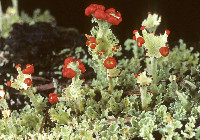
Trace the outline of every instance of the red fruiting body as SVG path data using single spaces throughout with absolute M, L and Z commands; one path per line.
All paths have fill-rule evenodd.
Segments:
M 30 74 L 34 73 L 34 66 L 29 64 L 27 64 L 25 69 L 22 70 L 22 73 L 25 74 Z
M 90 7 L 94 7 L 97 8 L 98 4 L 90 4 L 89 8 Z
M 104 13 L 105 7 L 103 5 L 93 4 L 92 4 L 85 9 L 85 15 L 87 16 L 91 16 L 89 15 L 94 14 L 94 17 L 97 19 L 106 20 L 107 18 L 107 22 L 113 25 L 118 25 L 122 20 L 121 14 L 120 12 L 116 12 L 114 8 L 107 9 Z M 114 14 L 119 18 L 113 17 L 115 16 L 110 15 L 110 13 Z
M 139 75 L 135 74 L 135 78 L 139 77 L 137 76 Z
M 76 75 L 76 72 L 70 68 L 66 68 L 62 70 L 63 76 L 63 77 L 72 78 Z
M 115 12 L 115 9 L 111 8 L 107 10 L 106 10 L 105 14 L 106 12 L 107 22 L 113 25 L 118 25 L 122 20 L 121 13 L 119 12 Z M 118 18 L 114 17 L 115 16 L 111 15 L 111 13 L 115 14 Z
M 16 70 L 18 67 L 21 67 L 21 64 L 19 64 L 15 66 Z
M 71 68 L 67 68 L 68 64 L 72 62 L 78 62 L 78 64 L 79 62 L 78 67 L 81 71 L 83 74 L 85 72 L 85 68 L 83 64 L 82 65 L 81 60 L 77 59 L 73 59 L 72 57 L 67 57 L 69 58 L 65 59 L 65 65 L 64 65 L 62 70 L 63 74 L 63 77 L 72 78 L 76 75 L 75 71 L 72 69 Z
M 134 34 L 139 31 L 137 30 L 133 30 L 133 34 Z
M 11 85 L 11 81 L 7 81 L 7 86 L 10 87 Z
M 96 45 L 95 44 L 91 44 L 90 47 L 91 49 L 95 49 Z
M 116 17 L 117 16 L 121 18 L 121 13 L 117 11 L 116 13 Z
M 67 67 L 66 63 L 63 67 L 62 71 L 64 71 Z
M 49 102 L 52 104 L 59 101 L 58 98 L 58 94 L 50 93 L 49 96 Z
M 104 62 L 104 66 L 108 69 L 113 69 L 117 64 L 116 60 L 114 60 L 116 59 L 112 57 L 108 57 Z
M 138 37 L 137 39 L 137 43 L 138 47 L 142 47 L 142 46 L 145 42 L 145 41 L 142 37 Z
M 26 83 L 28 87 L 29 86 L 32 84 L 32 80 L 30 78 L 26 78 L 24 81 L 25 85 Z
M 142 45 L 140 42 L 137 42 L 137 46 L 140 47 L 142 47 L 143 43 Z
M 116 49 L 119 49 L 119 46 L 116 46 Z
M 108 9 L 104 12 L 107 13 L 111 13 L 115 14 L 115 9 L 113 8 L 109 8 L 111 9 Z
M 103 5 L 102 5 L 97 5 L 97 9 L 103 10 L 104 12 L 105 8 Z
M 113 47 L 112 50 L 113 51 L 116 49 Z
M 101 52 L 105 52 L 103 48 L 101 51 Z
M 148 15 L 152 13 L 150 12 L 148 12 Z
M 105 20 L 106 19 L 106 15 L 104 11 L 99 9 L 97 9 L 94 14 L 94 16 L 96 19 L 100 19 Z
M 85 72 L 85 68 L 83 64 L 80 64 L 78 67 L 81 71 L 83 74 Z
M 113 25 L 118 25 L 119 23 L 117 18 L 113 16 L 109 16 L 107 19 L 107 22 Z
M 144 30 L 146 26 L 142 26 L 140 29 L 140 30 Z
M 170 31 L 166 29 L 165 31 L 168 36 L 170 33 Z
M 138 37 L 137 40 L 139 42 L 142 44 L 146 43 L 145 42 L 145 41 L 142 37 Z
M 161 47 L 159 50 L 159 51 L 161 54 L 161 55 L 165 57 L 168 56 L 169 52 L 169 48 L 167 47 Z
M 65 59 L 64 64 L 67 65 L 72 62 L 73 62 L 73 58 L 71 57 L 67 57 L 69 58 Z
M 89 37 L 90 43 L 96 43 L 96 39 L 94 37 L 90 37 L 90 39 Z
M 89 45 L 89 41 L 87 40 L 86 42 L 86 46 L 88 46 Z
M 87 16 L 91 16 L 89 15 L 93 14 L 98 10 L 104 11 L 105 9 L 106 8 L 102 5 L 94 4 L 92 4 L 85 9 L 85 15 Z M 105 19 L 104 18 L 104 20 L 105 20 Z
M 91 14 L 95 14 L 94 13 L 97 8 L 93 6 L 89 5 L 91 6 L 88 6 L 85 10 L 85 14 L 86 16 L 90 16 Z
M 133 40 L 136 40 L 136 36 L 133 36 Z

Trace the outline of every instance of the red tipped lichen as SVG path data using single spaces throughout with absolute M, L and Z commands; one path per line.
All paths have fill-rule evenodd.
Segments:
M 91 49 L 95 49 L 96 45 L 95 44 L 91 44 L 90 47 Z
M 117 64 L 116 60 L 114 60 L 116 59 L 112 57 L 108 57 L 104 62 L 104 66 L 108 69 L 113 69 Z
M 67 60 L 66 58 L 64 63 L 66 64 L 63 66 L 62 73 L 63 73 L 63 77 L 72 78 L 76 75 L 76 73 L 73 69 L 69 68 L 68 69 L 68 64 L 72 62 L 78 62 L 78 67 L 81 71 L 83 73 L 86 71 L 84 66 L 79 59 L 73 59 L 72 57 L 68 57 Z
M 34 73 L 34 66 L 29 64 L 27 64 L 25 69 L 22 70 L 22 73 L 25 74 L 30 74 Z
M 86 8 L 85 11 L 85 15 L 88 16 L 92 15 L 93 13 L 93 15 L 96 19 L 107 20 L 107 22 L 113 25 L 118 25 L 122 20 L 121 13 L 117 11 L 117 13 L 114 8 L 107 9 L 105 12 L 105 8 L 103 5 L 93 4 L 92 4 Z
M 49 102 L 52 104 L 59 101 L 58 98 L 58 94 L 50 93 L 49 96 Z
M 67 57 L 69 58 L 65 59 L 64 64 L 67 65 L 72 62 L 73 62 L 73 58 L 71 57 Z
M 142 26 L 140 29 L 140 30 L 144 30 L 146 26 Z
M 11 81 L 7 81 L 7 86 L 10 87 L 11 85 Z
M 26 78 L 24 81 L 25 85 L 26 83 L 27 85 L 28 86 L 32 85 L 32 80 L 30 78 Z
M 142 46 L 145 42 L 145 41 L 142 37 L 138 37 L 137 40 L 137 45 L 138 47 L 142 47 Z
M 104 11 L 99 9 L 97 9 L 94 14 L 94 17 L 97 19 L 105 20 L 106 19 L 106 15 Z
M 73 69 L 69 68 L 66 68 L 62 70 L 63 76 L 64 77 L 68 78 L 72 78 L 77 75 L 76 74 L 76 73 Z
M 15 66 L 16 70 L 18 67 L 21 67 L 21 64 L 19 64 Z
M 169 52 L 169 48 L 167 47 L 161 47 L 159 50 L 160 54 L 165 57 L 168 56 Z
M 170 33 L 170 31 L 166 29 L 165 31 L 168 36 Z
M 133 34 L 134 34 L 139 31 L 137 30 L 133 30 Z

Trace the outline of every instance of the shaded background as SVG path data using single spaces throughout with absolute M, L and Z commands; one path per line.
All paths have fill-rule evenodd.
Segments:
M 90 22 L 91 18 L 84 15 L 84 11 L 86 7 L 92 3 L 100 4 L 105 5 L 106 9 L 111 8 L 115 8 L 116 10 L 121 12 L 123 20 L 118 26 L 113 26 L 111 27 L 114 33 L 120 41 L 120 45 L 123 45 L 124 41 L 128 38 L 132 38 L 133 35 L 132 32 L 135 29 L 139 29 L 143 20 L 147 17 L 147 12 L 150 11 L 153 13 L 157 13 L 162 16 L 162 21 L 160 25 L 157 30 L 157 34 L 161 33 L 163 34 L 165 29 L 170 29 L 171 33 L 168 39 L 169 45 L 171 49 L 176 44 L 178 44 L 178 40 L 181 38 L 187 43 L 187 47 L 193 46 L 195 49 L 194 51 L 200 51 L 200 1 L 198 0 L 142 0 L 19 0 L 19 10 L 22 11 L 23 10 L 31 16 L 35 8 L 39 8 L 43 11 L 48 9 L 55 18 L 58 26 L 70 27 L 74 27 L 78 29 L 82 34 L 90 34 L 90 29 L 95 25 Z M 11 4 L 11 0 L 2 0 L 2 6 L 4 11 Z

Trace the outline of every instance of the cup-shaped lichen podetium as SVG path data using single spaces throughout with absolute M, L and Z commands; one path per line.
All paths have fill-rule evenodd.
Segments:
M 148 102 L 149 100 L 147 98 L 147 86 L 152 82 L 152 78 L 151 77 L 147 77 L 146 75 L 146 71 L 143 71 L 145 72 L 139 74 L 137 77 L 137 83 L 139 84 L 140 88 L 141 98 L 142 106 L 142 110 L 146 110 L 148 106 Z

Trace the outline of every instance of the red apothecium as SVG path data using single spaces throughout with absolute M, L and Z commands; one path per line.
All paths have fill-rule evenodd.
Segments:
M 112 57 L 108 57 L 104 62 L 104 66 L 108 69 L 113 69 L 117 64 L 116 60 L 114 60 L 116 59 Z
M 22 73 L 25 74 L 30 74 L 34 73 L 34 66 L 29 64 L 27 64 L 25 69 L 22 70 Z
M 76 72 L 70 68 L 66 68 L 62 70 L 63 76 L 63 77 L 72 78 L 76 75 Z
M 168 56 L 169 52 L 169 48 L 167 47 L 161 47 L 159 50 L 159 51 L 161 54 L 161 55 L 165 57 Z
M 7 81 L 7 86 L 10 87 L 11 85 L 11 81 Z
M 142 47 L 142 46 L 145 42 L 145 41 L 142 37 L 138 37 L 137 39 L 137 43 L 138 47 Z
M 170 33 L 170 31 L 166 29 L 165 31 L 168 36 Z
M 52 104 L 59 101 L 58 98 L 58 94 L 50 93 L 49 96 L 49 102 Z
M 26 78 L 24 81 L 25 85 L 26 83 L 28 87 L 29 86 L 32 84 L 32 80 L 30 78 Z

